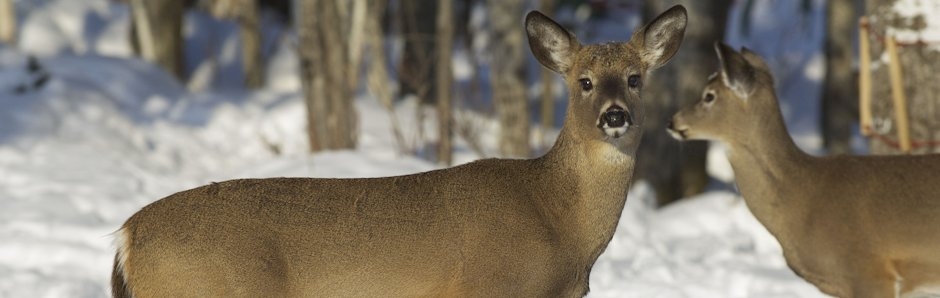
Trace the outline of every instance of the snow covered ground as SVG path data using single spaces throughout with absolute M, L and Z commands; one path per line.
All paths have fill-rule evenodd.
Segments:
M 438 168 L 423 159 L 398 153 L 387 112 L 365 92 L 356 101 L 362 132 L 357 150 L 306 155 L 303 103 L 298 93 L 291 51 L 271 46 L 269 72 L 273 82 L 254 93 L 230 88 L 239 79 L 232 31 L 199 15 L 190 15 L 197 27 L 185 30 L 194 43 L 206 28 L 216 28 L 217 45 L 198 45 L 218 52 L 214 67 L 194 58 L 188 63 L 189 71 L 202 74 L 189 87 L 208 90 L 194 93 L 155 67 L 132 58 L 124 40 L 127 23 L 126 7 L 106 0 L 18 1 L 21 28 L 19 49 L 0 46 L 0 297 L 109 297 L 108 283 L 113 257 L 111 233 L 138 208 L 172 193 L 210 182 L 245 177 L 305 176 L 322 177 L 369 177 L 405 174 Z M 721 187 L 657 211 L 648 206 L 654 197 L 649 187 L 640 182 L 633 188 L 614 239 L 591 273 L 592 297 L 826 297 L 787 269 L 776 242 L 748 211 L 742 200 L 731 190 Z M 809 117 L 788 118 L 802 147 L 810 149 L 819 145 Z M 804 67 L 792 71 L 797 74 L 812 71 L 819 44 L 790 50 Z M 813 92 L 815 76 L 788 85 L 782 94 Z M 481 117 L 483 143 L 492 151 L 494 124 Z M 415 119 L 413 101 L 400 103 L 397 112 L 403 120 Z M 479 158 L 458 141 L 456 161 L 463 163 Z M 717 177 L 732 177 L 729 169 L 718 162 L 709 169 Z M 789 103 L 789 110 L 816 113 L 811 103 Z M 758 9 L 771 10 L 789 9 L 779 0 Z M 29 53 L 35 54 L 39 70 L 30 70 Z M 747 38 L 731 39 L 736 46 L 750 42 Z M 273 37 L 267 43 L 284 43 Z M 276 27 L 265 32 L 280 32 Z

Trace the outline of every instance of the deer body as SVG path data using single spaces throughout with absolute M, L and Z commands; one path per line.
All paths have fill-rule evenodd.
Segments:
M 553 148 L 542 157 L 531 159 L 487 159 L 447 169 L 397 177 L 348 179 L 283 178 L 232 180 L 183 191 L 148 205 L 131 217 L 117 233 L 118 248 L 112 278 L 113 296 L 156 297 L 286 297 L 579 297 L 587 294 L 590 269 L 611 240 L 626 199 L 641 131 L 633 126 L 643 124 L 638 83 L 629 76 L 644 74 L 667 61 L 678 48 L 686 22 L 685 9 L 676 6 L 637 32 L 630 42 L 582 46 L 573 35 L 540 13 L 532 13 L 525 19 L 531 47 L 542 64 L 562 74 L 573 90 L 563 128 Z
M 799 275 L 827 294 L 843 297 L 896 297 L 898 284 L 902 295 L 922 286 L 940 285 L 940 176 L 940 155 L 912 156 L 838 156 L 817 157 L 806 154 L 795 145 L 787 132 L 776 98 L 769 70 L 758 56 L 746 50 L 739 54 L 723 45 L 716 45 L 722 65 L 721 71 L 706 84 L 702 100 L 683 109 L 673 117 L 669 131 L 679 139 L 708 139 L 727 143 L 729 160 L 736 175 L 736 183 L 750 210 L 781 244 L 787 264 Z
M 627 185 L 593 185 L 562 180 L 569 169 L 547 157 L 533 160 L 484 160 L 447 170 L 391 178 L 365 179 L 309 179 L 299 178 L 236 180 L 209 185 L 168 197 L 163 203 L 151 205 L 127 222 L 134 248 L 125 270 L 131 285 L 139 282 L 132 277 L 153 278 L 147 275 L 168 278 L 157 285 L 179 284 L 168 289 L 176 291 L 197 280 L 232 292 L 214 293 L 192 292 L 197 296 L 282 294 L 286 296 L 461 296 L 498 296 L 512 293 L 485 291 L 515 288 L 519 294 L 532 293 L 543 297 L 562 289 L 544 288 L 543 280 L 552 280 L 554 285 L 586 291 L 587 270 L 611 238 L 627 193 Z M 569 208 L 595 200 L 606 203 L 589 214 L 558 214 L 561 206 Z M 203 280 L 202 276 L 213 276 L 215 263 L 228 264 L 232 280 Z M 183 272 L 187 277 L 160 274 L 163 270 Z M 616 177 L 629 181 L 630 173 L 617 170 Z M 543 175 L 525 175 L 521 169 L 539 170 Z M 547 201 L 562 196 L 567 200 Z

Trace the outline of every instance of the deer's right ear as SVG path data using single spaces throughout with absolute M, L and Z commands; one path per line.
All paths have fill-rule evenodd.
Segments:
M 755 84 L 755 70 L 742 55 L 738 53 L 732 48 L 720 42 L 715 42 L 714 46 L 719 60 L 720 68 L 720 76 L 724 84 L 730 88 L 739 98 L 747 98 L 753 92 Z
M 579 49 L 581 45 L 575 36 L 560 25 L 538 11 L 531 11 L 526 15 L 525 25 L 529 44 L 533 54 L 540 63 L 546 67 L 558 73 L 564 73 L 571 67 L 573 54 Z

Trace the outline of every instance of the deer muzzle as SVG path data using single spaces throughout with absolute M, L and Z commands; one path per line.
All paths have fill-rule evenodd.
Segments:
M 617 105 L 613 105 L 604 111 L 600 116 L 598 123 L 598 128 L 602 129 L 609 137 L 618 138 L 624 135 L 629 127 L 629 126 L 633 125 L 633 120 L 629 112 Z
M 675 115 L 667 124 L 667 131 L 675 140 L 683 141 L 689 138 L 688 133 L 688 126 L 683 124 L 680 122 L 677 123 L 678 119 Z

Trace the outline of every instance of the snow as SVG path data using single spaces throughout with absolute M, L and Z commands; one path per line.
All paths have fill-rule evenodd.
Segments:
M 18 48 L 0 47 L 0 205 L 0 297 L 106 297 L 114 253 L 111 233 L 142 206 L 172 193 L 214 181 L 245 177 L 307 176 L 314 177 L 372 177 L 404 174 L 437 169 L 436 165 L 407 152 L 427 155 L 423 144 L 398 144 L 392 134 L 390 113 L 365 92 L 355 100 L 361 127 L 360 145 L 356 150 L 306 154 L 305 113 L 290 39 L 283 36 L 269 38 L 268 86 L 256 92 L 238 89 L 240 75 L 231 23 L 209 21 L 199 14 L 188 14 L 196 25 L 185 30 L 194 44 L 187 51 L 204 55 L 186 62 L 192 80 L 181 84 L 156 67 L 133 58 L 124 39 L 128 26 L 126 6 L 105 0 L 52 0 L 48 1 L 20 1 L 21 42 Z M 633 186 L 615 237 L 592 271 L 590 297 L 826 297 L 787 269 L 778 244 L 749 212 L 742 199 L 729 187 L 720 187 L 657 211 L 651 207 L 654 196 L 650 187 L 641 181 Z M 793 132 L 805 149 L 818 146 L 813 117 L 802 113 L 817 113 L 813 104 L 791 98 L 813 97 L 812 88 L 818 88 L 818 38 L 816 44 L 770 51 L 788 57 L 771 67 L 791 63 L 785 74 L 795 83 L 780 84 Z M 418 140 L 415 100 L 400 102 L 394 112 L 403 125 L 406 140 Z M 480 142 L 488 152 L 495 152 L 496 125 L 488 118 L 469 112 L 460 112 L 479 127 Z M 733 180 L 730 166 L 714 158 L 708 169 L 719 185 Z M 479 158 L 458 138 L 455 159 L 462 164 Z M 758 10 L 790 10 L 779 1 L 761 6 Z M 42 71 L 27 71 L 30 54 L 36 56 Z M 784 21 L 787 17 L 769 14 L 756 19 Z M 732 36 L 732 43 L 761 42 Z M 49 74 L 47 82 L 33 88 L 43 73 Z M 470 76 L 464 61 L 457 61 L 464 76 Z M 709 156 L 722 156 L 721 147 L 715 147 Z M 268 25 L 266 32 L 281 32 L 277 25 Z M 433 136 L 434 126 L 427 124 L 425 135 Z M 433 113 L 428 112 L 426 123 L 434 123 Z M 774 49 L 755 46 L 759 52 Z
M 926 42 L 931 49 L 936 51 L 940 51 L 940 20 L 932 16 L 940 15 L 940 2 L 925 0 L 900 0 L 894 2 L 891 8 L 901 20 L 898 24 L 887 28 L 887 33 L 892 35 L 900 42 Z

